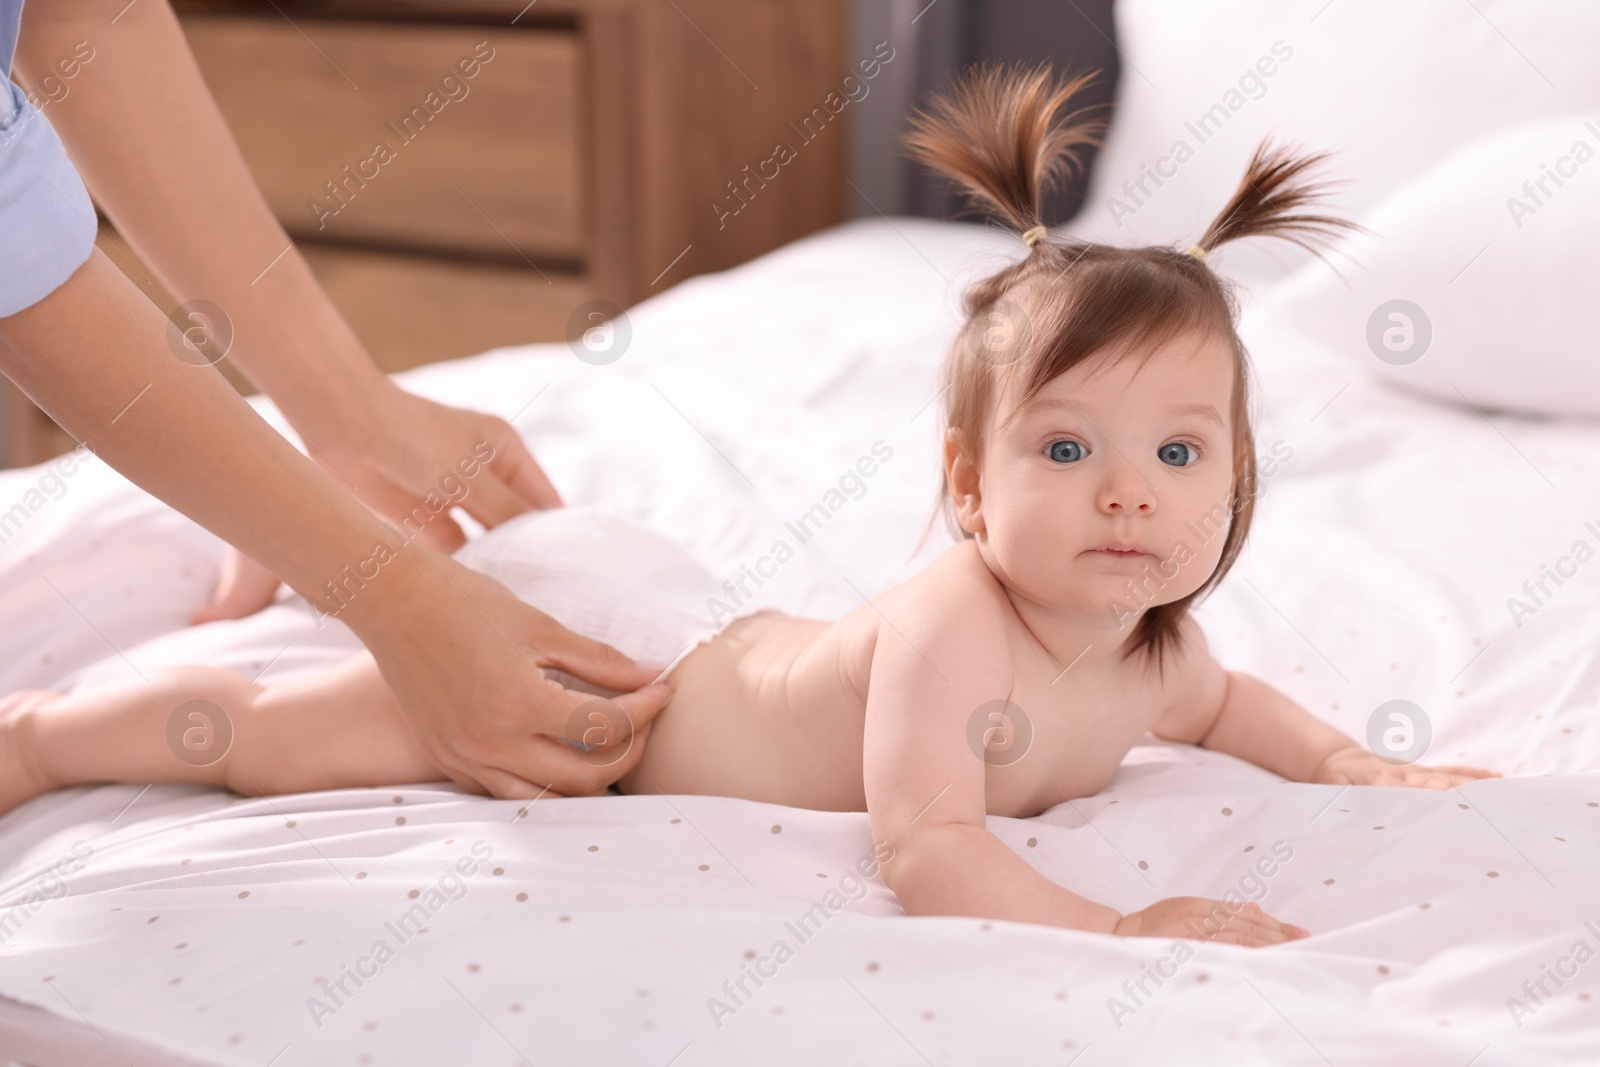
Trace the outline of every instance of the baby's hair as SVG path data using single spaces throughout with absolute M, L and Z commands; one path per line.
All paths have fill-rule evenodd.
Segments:
M 1257 477 L 1254 437 L 1250 421 L 1247 353 L 1235 330 L 1238 305 L 1233 285 L 1205 264 L 1204 254 L 1239 238 L 1273 235 L 1315 252 L 1343 232 L 1363 229 L 1346 219 L 1307 212 L 1332 185 L 1308 177 L 1329 155 L 1276 147 L 1266 138 L 1257 147 L 1236 192 L 1189 250 L 1166 246 L 1120 247 L 1049 235 L 1041 213 L 1045 194 L 1062 176 L 1082 170 L 1078 148 L 1097 144 L 1105 124 L 1067 108 L 1097 72 L 1062 81 L 1042 66 L 1034 68 L 978 67 L 912 117 L 905 139 L 912 157 L 954 180 L 975 207 L 997 215 L 1029 244 L 1023 258 L 972 285 L 963 298 L 966 319 L 946 360 L 944 403 L 946 431 L 958 431 L 961 449 L 978 464 L 1002 387 L 1011 375 L 1020 375 L 1021 403 L 1029 400 L 1060 375 L 1100 353 L 1145 360 L 1164 343 L 1193 332 L 1227 339 L 1234 355 L 1234 387 L 1229 419 L 1233 429 L 1232 517 L 1217 568 L 1195 593 L 1143 612 L 1124 654 L 1141 651 L 1161 665 L 1167 646 L 1181 646 L 1180 625 L 1193 603 L 1213 590 L 1238 558 L 1252 522 Z M 954 520 L 950 485 L 943 485 L 939 499 L 956 532 L 969 537 Z

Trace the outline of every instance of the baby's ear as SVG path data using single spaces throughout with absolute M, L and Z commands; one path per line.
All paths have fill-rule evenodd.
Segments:
M 944 441 L 946 484 L 951 504 L 963 532 L 974 535 L 985 532 L 981 509 L 981 483 L 977 461 L 967 437 L 960 428 L 952 427 L 947 430 Z

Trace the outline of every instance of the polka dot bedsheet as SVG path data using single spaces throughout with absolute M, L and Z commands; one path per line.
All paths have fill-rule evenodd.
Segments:
M 1222 754 L 1151 740 L 1134 749 L 1107 790 L 1025 820 L 991 818 L 990 829 L 1049 878 L 1127 912 L 1172 895 L 1245 896 L 1315 936 L 1270 950 L 1101 935 L 965 918 L 908 919 L 879 879 L 866 817 L 687 795 L 497 802 L 439 784 L 251 799 L 193 787 L 112 785 L 50 793 L 0 819 L 0 1058 L 49 1064 L 696 1064 L 1229 1063 L 1542 1064 L 1600 1060 L 1600 568 L 1600 427 L 1449 409 L 1372 383 L 1336 347 L 1273 316 L 1270 288 L 1247 302 L 1244 332 L 1255 362 L 1264 486 L 1251 545 L 1198 617 L 1225 666 L 1254 672 L 1356 738 L 1381 744 L 1396 706 L 1426 739 L 1428 761 L 1480 764 L 1507 775 L 1448 792 L 1299 785 Z M 659 528 L 731 581 L 752 572 L 751 601 L 830 618 L 917 570 L 942 542 L 917 543 L 938 482 L 937 373 L 964 281 L 1015 253 L 1005 236 L 973 225 L 878 219 L 838 227 L 725 274 L 694 279 L 631 310 L 626 351 L 602 364 L 559 344 L 507 349 L 405 375 L 417 391 L 512 418 L 569 502 L 601 505 Z M 355 639 L 290 596 L 253 619 L 183 628 L 215 580 L 222 546 L 88 457 L 65 477 L 41 468 L 0 473 L 0 508 L 25 504 L 0 547 L 0 687 L 67 687 L 172 662 L 212 662 L 272 681 L 349 655 Z M 801 544 L 787 525 L 822 501 L 830 518 Z M 861 456 L 887 453 L 871 477 L 842 480 Z M 787 537 L 795 551 L 773 568 L 772 546 Z

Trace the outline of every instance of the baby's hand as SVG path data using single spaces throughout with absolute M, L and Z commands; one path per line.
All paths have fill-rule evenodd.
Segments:
M 1318 784 L 1342 784 L 1421 787 L 1446 790 L 1472 780 L 1502 776 L 1498 773 L 1470 767 L 1451 766 L 1395 765 L 1383 760 L 1357 745 L 1334 752 L 1318 767 L 1311 780 Z
M 1260 947 L 1309 936 L 1309 931 L 1274 919 L 1266 915 L 1253 900 L 1240 908 L 1227 902 L 1196 897 L 1178 897 L 1161 900 L 1145 909 L 1123 916 L 1112 932 L 1119 936 L 1174 937 L 1226 942 L 1248 947 Z

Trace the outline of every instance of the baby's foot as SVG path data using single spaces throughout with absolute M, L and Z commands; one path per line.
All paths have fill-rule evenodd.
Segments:
M 31 743 L 33 718 L 37 713 L 60 699 L 60 694 L 39 690 L 20 690 L 0 699 L 0 816 L 24 802 L 53 788 L 35 761 Z

